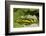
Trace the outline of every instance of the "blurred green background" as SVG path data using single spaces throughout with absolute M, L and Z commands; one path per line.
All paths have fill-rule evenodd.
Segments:
M 14 21 L 13 25 L 15 29 L 16 28 L 27 27 L 31 25 L 32 24 L 38 24 L 39 22 L 39 9 L 34 9 L 30 8 L 32 9 L 28 8 L 13 8 L 13 23 Z

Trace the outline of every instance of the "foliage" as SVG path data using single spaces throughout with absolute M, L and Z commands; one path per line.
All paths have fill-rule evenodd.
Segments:
M 32 23 L 38 23 L 39 20 L 39 9 L 29 9 L 29 8 L 15 8 L 13 9 L 14 15 L 13 16 L 14 16 L 14 26 L 16 28 L 16 27 L 24 27 L 24 26 L 31 25 Z M 34 17 L 35 14 L 35 17 Z M 34 21 L 34 20 L 36 20 Z M 37 21 L 35 22 L 35 21 Z M 31 18 L 32 17 L 32 18 Z M 35 18 L 36 17 L 36 18 Z M 32 20 L 33 19 L 33 20 Z

